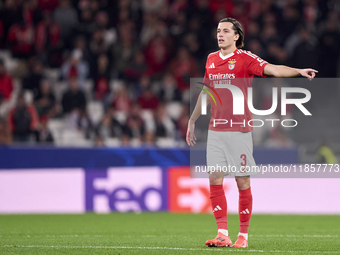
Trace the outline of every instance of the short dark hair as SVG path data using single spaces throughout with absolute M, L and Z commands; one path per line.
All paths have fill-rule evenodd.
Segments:
M 242 26 L 236 19 L 227 17 L 229 18 L 227 18 L 221 19 L 219 23 L 225 22 L 229 22 L 233 24 L 233 29 L 235 33 L 239 35 L 239 39 L 236 42 L 236 47 L 238 48 L 242 48 L 244 45 L 244 34 Z

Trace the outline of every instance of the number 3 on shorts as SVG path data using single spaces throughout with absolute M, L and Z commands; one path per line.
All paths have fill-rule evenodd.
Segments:
M 241 161 L 241 166 L 246 166 L 247 165 L 246 156 L 245 154 L 241 154 L 240 158 L 244 161 L 242 163 Z

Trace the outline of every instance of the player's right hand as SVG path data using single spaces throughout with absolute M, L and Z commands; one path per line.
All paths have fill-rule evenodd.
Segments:
M 186 139 L 188 146 L 194 146 L 196 143 L 197 138 L 196 137 L 194 134 L 195 126 L 195 122 L 189 119 L 188 124 L 186 136 Z
M 310 80 L 311 80 L 317 75 L 315 74 L 319 72 L 318 71 L 310 68 L 306 68 L 308 69 L 300 69 L 299 72 L 302 76 L 306 77 Z

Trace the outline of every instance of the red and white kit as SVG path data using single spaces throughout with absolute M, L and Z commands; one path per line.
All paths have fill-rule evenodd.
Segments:
M 252 132 L 252 127 L 248 125 L 242 125 L 252 119 L 252 114 L 249 109 L 247 104 L 248 100 L 247 90 L 251 86 L 254 75 L 263 76 L 264 68 L 268 63 L 257 56 L 248 51 L 237 49 L 233 53 L 223 56 L 219 51 L 210 54 L 206 62 L 204 83 L 209 85 L 212 95 L 216 91 L 221 100 L 222 104 L 216 99 L 217 104 L 210 98 L 212 115 L 209 125 L 207 144 L 207 167 L 213 167 L 209 171 L 211 174 L 214 166 L 217 171 L 222 170 L 225 175 L 238 176 L 247 176 L 257 173 L 252 171 L 256 165 L 253 155 Z M 211 203 L 218 228 L 218 234 L 215 239 L 206 241 L 206 245 L 210 247 L 215 246 L 231 246 L 231 241 L 228 235 L 227 226 L 227 203 L 223 187 L 223 185 L 210 185 L 210 197 Z M 239 208 L 240 230 L 238 240 L 233 247 L 247 247 L 248 230 L 252 209 L 252 198 L 251 187 L 244 190 L 239 190 Z M 244 105 L 244 113 L 239 115 L 233 114 L 233 97 L 241 103 L 240 106 Z M 221 125 L 213 125 L 216 119 L 228 120 L 228 123 Z M 237 87 L 236 90 L 244 95 L 231 94 L 230 88 L 236 89 L 233 87 L 224 85 L 232 85 Z M 240 99 L 244 99 L 243 103 Z
M 232 53 L 224 56 L 218 51 L 210 54 L 207 59 L 204 83 L 214 88 L 221 99 L 222 106 L 218 99 L 216 105 L 211 97 L 211 111 L 212 115 L 210 120 L 207 144 L 207 165 L 219 169 L 225 166 L 227 171 L 223 171 L 225 175 L 238 176 L 245 176 L 257 173 L 255 171 L 248 171 L 252 169 L 256 169 L 256 164 L 253 155 L 253 148 L 251 132 L 252 128 L 247 122 L 252 119 L 252 114 L 248 108 L 247 99 L 247 89 L 251 86 L 254 75 L 263 76 L 263 72 L 264 68 L 268 63 L 257 56 L 248 51 L 237 49 Z M 218 84 L 226 84 L 236 86 L 242 91 L 244 98 L 244 115 L 233 115 L 233 96 L 231 92 L 228 88 L 218 88 Z M 225 120 L 229 123 L 223 124 L 214 125 L 214 120 Z M 213 95 L 215 93 L 210 90 Z
M 220 104 L 219 100 L 216 100 L 217 104 L 216 106 L 211 97 L 211 111 L 212 115 L 209 126 L 209 130 L 218 131 L 232 131 L 247 132 L 252 131 L 252 127 L 246 124 L 252 119 L 252 114 L 248 108 L 247 99 L 247 91 L 248 87 L 251 87 L 254 75 L 264 77 L 264 68 L 268 63 L 249 51 L 237 49 L 232 53 L 223 57 L 220 51 L 214 52 L 209 55 L 206 62 L 205 71 L 204 83 L 214 87 L 221 99 L 222 105 Z M 223 88 L 216 88 L 216 84 L 228 84 L 236 86 L 243 92 L 244 98 L 244 115 L 233 115 L 233 98 L 229 89 Z M 228 120 L 228 124 L 218 125 L 213 125 L 213 119 L 221 119 Z M 237 124 L 230 126 L 231 123 L 244 123 L 247 125 Z

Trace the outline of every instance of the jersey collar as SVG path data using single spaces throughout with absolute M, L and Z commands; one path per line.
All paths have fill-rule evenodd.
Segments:
M 219 55 L 222 60 L 225 60 L 230 57 L 234 55 L 234 53 L 237 49 L 235 51 L 225 56 L 224 57 L 221 53 L 221 51 L 219 51 Z

